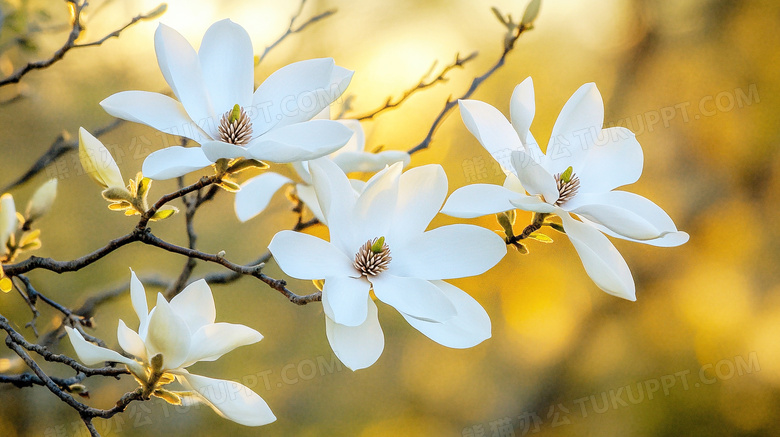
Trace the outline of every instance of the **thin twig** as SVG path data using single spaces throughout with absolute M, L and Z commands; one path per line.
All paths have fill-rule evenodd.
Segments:
M 505 38 L 503 51 L 497 62 L 484 74 L 473 79 L 470 86 L 466 92 L 456 99 L 448 98 L 444 107 L 435 119 L 425 138 L 420 143 L 408 150 L 408 154 L 413 154 L 421 150 L 428 148 L 436 131 L 449 113 L 456 106 L 459 99 L 467 99 L 475 92 L 480 85 L 497 71 L 500 67 L 504 65 L 507 55 L 512 51 L 518 38 L 527 30 L 531 28 L 521 24 L 512 30 L 510 34 Z
M 299 7 L 297 11 L 290 20 L 287 30 L 273 43 L 265 48 L 262 54 L 258 59 L 256 63 L 258 64 L 262 62 L 271 50 L 273 49 L 289 36 L 302 31 L 310 25 L 336 13 L 337 9 L 331 9 L 314 16 L 310 18 L 296 28 L 295 23 L 300 16 L 307 0 L 301 0 Z
M 25 183 L 44 170 L 53 163 L 60 157 L 67 153 L 78 149 L 78 139 L 69 138 L 71 136 L 64 133 L 58 136 L 52 143 L 47 150 L 24 174 L 14 181 L 5 186 L 1 191 L 6 192 Z M 119 119 L 115 119 L 114 121 L 100 128 L 93 130 L 92 133 L 98 138 L 114 129 L 126 121 Z
M 0 87 L 14 83 L 18 83 L 26 74 L 32 71 L 47 68 L 63 58 L 67 52 L 73 49 L 99 45 L 112 37 L 117 37 L 124 30 L 139 21 L 156 17 L 159 13 L 160 6 L 148 14 L 142 14 L 135 17 L 127 24 L 119 29 L 94 42 L 82 44 L 77 44 L 76 41 L 85 28 L 81 20 L 83 10 L 89 3 L 85 0 L 66 0 L 71 13 L 71 29 L 68 35 L 66 42 L 47 59 L 28 63 L 0 81 Z
M 397 107 L 414 94 L 419 91 L 432 86 L 438 83 L 447 81 L 446 74 L 451 70 L 455 68 L 461 68 L 466 63 L 476 58 L 479 53 L 475 51 L 463 59 L 457 54 L 454 62 L 444 67 L 436 77 L 427 81 L 426 78 L 430 77 L 430 74 L 436 66 L 436 62 L 433 63 L 429 72 L 425 74 L 415 86 L 405 91 L 401 97 L 393 102 L 392 97 L 388 97 L 383 106 L 365 114 L 353 118 L 360 120 L 369 120 L 387 110 Z

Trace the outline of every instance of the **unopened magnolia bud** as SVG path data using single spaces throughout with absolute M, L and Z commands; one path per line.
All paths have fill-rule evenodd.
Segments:
M 25 216 L 27 221 L 33 221 L 41 217 L 49 211 L 56 197 L 56 192 L 58 183 L 57 179 L 51 179 L 38 188 L 28 203 Z
M 118 167 L 112 156 L 101 142 L 82 127 L 79 130 L 79 158 L 82 165 L 89 176 L 96 182 L 104 188 L 115 187 L 123 187 L 125 185 Z
M 0 196 L 0 254 L 4 253 L 4 248 L 11 235 L 15 232 L 18 225 L 18 220 L 14 200 L 11 194 L 6 193 Z
M 531 0 L 531 1 L 526 8 L 521 22 L 522 25 L 527 26 L 531 25 L 538 15 L 540 10 L 541 0 Z

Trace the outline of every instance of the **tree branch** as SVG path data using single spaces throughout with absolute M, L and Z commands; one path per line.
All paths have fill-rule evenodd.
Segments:
M 457 54 L 454 62 L 444 67 L 436 77 L 426 82 L 426 78 L 428 78 L 436 66 L 437 62 L 434 62 L 430 69 L 420 80 L 417 85 L 405 91 L 402 96 L 395 101 L 392 100 L 392 97 L 388 97 L 384 105 L 368 113 L 355 117 L 358 120 L 369 120 L 387 110 L 397 107 L 418 91 L 432 86 L 438 83 L 447 81 L 446 74 L 451 70 L 455 68 L 461 68 L 466 63 L 474 59 L 479 53 L 475 51 L 463 59 Z
M 290 20 L 287 30 L 273 43 L 265 48 L 262 54 L 255 63 L 257 64 L 261 63 L 272 49 L 273 49 L 291 35 L 302 31 L 310 25 L 336 13 L 337 9 L 331 9 L 314 16 L 305 21 L 305 22 L 296 28 L 294 27 L 297 20 L 300 16 L 302 12 L 307 0 L 301 0 L 297 11 Z
M 83 11 L 89 3 L 85 0 L 66 0 L 71 16 L 71 29 L 68 35 L 66 42 L 47 59 L 28 63 L 0 81 L 0 87 L 14 83 L 18 83 L 26 74 L 32 71 L 47 68 L 63 58 L 67 52 L 75 48 L 80 48 L 100 45 L 111 37 L 117 37 L 121 32 L 137 22 L 142 20 L 154 18 L 164 11 L 160 6 L 148 14 L 142 14 L 135 17 L 127 24 L 119 29 L 94 42 L 83 44 L 76 44 L 76 41 L 85 28 L 81 20 Z
M 452 109 L 456 106 L 459 99 L 467 99 L 473 94 L 482 83 L 495 73 L 498 69 L 504 65 L 507 56 L 515 46 L 515 42 L 525 31 L 531 28 L 521 24 L 508 33 L 504 42 L 504 48 L 501 55 L 496 63 L 486 72 L 482 75 L 474 78 L 468 90 L 462 95 L 456 99 L 448 98 L 444 107 L 435 119 L 425 138 L 420 143 L 408 150 L 408 154 L 413 154 L 421 150 L 428 148 L 436 131 Z

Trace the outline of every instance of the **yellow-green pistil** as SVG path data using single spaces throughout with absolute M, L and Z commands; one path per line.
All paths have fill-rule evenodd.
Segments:
M 570 166 L 562 173 L 556 174 L 555 177 L 556 182 L 559 193 L 559 197 L 554 206 L 561 206 L 576 195 L 580 186 L 580 179 L 575 175 L 571 166 Z
M 368 240 L 356 253 L 353 265 L 362 275 L 369 276 L 375 276 L 388 268 L 391 259 L 389 246 L 385 242 L 385 237 L 384 236 Z
M 231 144 L 240 145 L 245 145 L 250 141 L 252 133 L 252 124 L 249 116 L 237 103 L 232 109 L 223 114 L 218 129 L 220 136 L 220 140 Z

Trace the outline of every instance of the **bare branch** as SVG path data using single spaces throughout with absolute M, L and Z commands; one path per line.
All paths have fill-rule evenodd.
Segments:
M 157 17 L 161 12 L 159 6 L 153 11 L 148 14 L 142 14 L 135 17 L 127 24 L 119 29 L 94 42 L 82 44 L 77 44 L 76 41 L 83 31 L 85 27 L 81 20 L 83 10 L 89 3 L 85 0 L 66 0 L 71 14 L 71 30 L 65 43 L 47 59 L 28 63 L 4 79 L 0 80 L 0 87 L 14 83 L 18 83 L 26 74 L 32 71 L 47 68 L 63 58 L 67 52 L 75 48 L 81 48 L 99 45 L 112 37 L 117 37 L 124 30 L 139 21 Z
M 1 191 L 5 192 L 10 190 L 25 183 L 44 170 L 48 166 L 55 162 L 60 157 L 67 153 L 78 149 L 78 139 L 73 139 L 68 135 L 64 133 L 59 135 L 49 147 L 49 148 L 21 177 L 5 186 Z M 93 131 L 92 132 L 97 138 L 113 130 L 126 121 L 117 119 L 107 125 Z
M 307 0 L 301 0 L 298 10 L 291 19 L 287 29 L 275 42 L 265 48 L 262 54 L 255 63 L 257 64 L 261 63 L 272 49 L 273 49 L 282 42 L 290 35 L 301 32 L 310 25 L 336 13 L 337 9 L 331 9 L 314 16 L 310 18 L 296 28 L 295 23 L 300 16 Z
M 454 62 L 444 67 L 435 78 L 426 81 L 437 64 L 434 62 L 430 69 L 420 80 L 417 85 L 405 91 L 401 97 L 393 102 L 392 97 L 388 97 L 384 105 L 372 111 L 354 118 L 361 120 L 369 120 L 387 110 L 397 107 L 414 94 L 419 91 L 432 86 L 438 83 L 447 81 L 446 74 L 451 70 L 455 68 L 461 68 L 466 63 L 474 59 L 479 53 L 475 51 L 463 59 L 457 54 Z
M 474 78 L 470 86 L 466 92 L 456 99 L 448 98 L 444 107 L 435 119 L 425 138 L 420 143 L 408 150 L 408 154 L 413 154 L 421 150 L 428 148 L 436 131 L 449 113 L 456 106 L 459 99 L 467 99 L 475 92 L 480 85 L 497 71 L 500 67 L 504 65 L 507 55 L 512 51 L 518 38 L 527 30 L 533 28 L 522 24 L 508 30 L 505 38 L 503 51 L 497 62 L 486 72 L 482 75 Z

